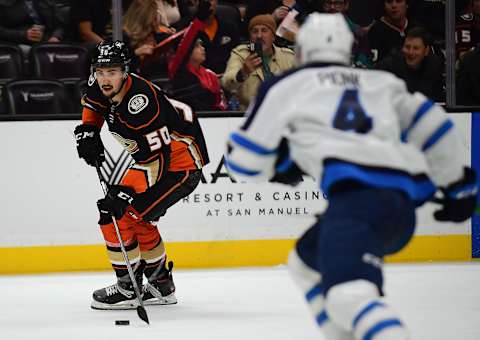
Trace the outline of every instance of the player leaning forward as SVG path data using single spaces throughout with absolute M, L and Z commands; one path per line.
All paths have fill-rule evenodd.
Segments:
M 168 208 L 193 191 L 200 181 L 202 167 L 208 163 L 208 156 L 202 132 L 197 119 L 189 106 L 168 98 L 161 90 L 148 81 L 129 72 L 130 52 L 121 41 L 100 43 L 97 47 L 92 62 L 92 73 L 87 91 L 82 100 L 83 105 L 82 124 L 76 127 L 75 132 L 78 153 L 89 165 L 96 166 L 104 161 L 104 150 L 100 135 L 100 130 L 105 120 L 111 133 L 130 154 L 135 162 L 126 172 L 119 185 L 111 185 L 105 198 L 98 201 L 100 216 L 99 223 L 107 246 L 108 256 L 117 276 L 117 283 L 94 292 L 92 308 L 103 309 L 129 309 L 137 306 L 132 282 L 129 277 L 112 221 L 111 215 L 116 216 L 123 241 L 140 288 L 145 274 L 148 281 L 143 287 L 143 299 L 146 304 L 167 304 L 176 303 L 175 288 L 172 278 L 172 262 L 167 263 L 164 243 L 155 224 Z
M 435 212 L 435 219 L 442 221 L 464 221 L 473 214 L 477 192 L 474 170 L 462 165 L 463 157 L 455 128 L 443 110 L 419 93 L 411 94 L 407 92 L 404 82 L 386 72 L 349 68 L 353 37 L 342 15 L 315 13 L 309 17 L 297 36 L 297 56 L 302 66 L 263 85 L 248 112 L 245 122 L 229 139 L 226 162 L 230 172 L 238 177 L 249 180 L 268 180 L 295 183 L 302 172 L 318 179 L 321 187 L 328 197 L 328 206 L 324 214 L 298 241 L 289 259 L 289 267 L 302 290 L 318 325 L 329 340 L 371 339 L 380 340 L 408 340 L 406 327 L 392 308 L 381 299 L 383 282 L 382 267 L 384 255 L 396 253 L 410 241 L 415 227 L 415 210 L 439 190 L 443 195 L 443 208 Z

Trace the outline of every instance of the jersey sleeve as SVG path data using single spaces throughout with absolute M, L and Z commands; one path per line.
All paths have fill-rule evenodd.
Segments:
M 417 92 L 412 94 L 407 91 L 403 81 L 399 81 L 393 85 L 392 94 L 392 100 L 397 113 L 401 129 L 401 141 L 410 144 L 414 146 L 424 153 L 430 170 L 430 176 L 437 186 L 444 187 L 461 178 L 463 174 L 463 168 L 464 160 L 458 151 L 461 147 L 458 132 L 444 110 L 422 94 Z
M 288 125 L 288 109 L 284 100 L 278 100 L 286 94 L 274 86 L 276 77 L 262 84 L 255 99 L 251 103 L 246 113 L 246 118 L 241 127 L 229 135 L 227 146 L 227 151 L 225 157 L 225 163 L 230 174 L 239 179 L 244 180 L 258 182 L 263 182 L 272 178 L 275 172 L 274 166 L 278 156 L 278 149 L 281 139 L 287 132 L 285 127 Z

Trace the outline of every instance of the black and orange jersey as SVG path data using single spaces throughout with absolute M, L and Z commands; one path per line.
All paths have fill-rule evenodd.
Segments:
M 473 34 L 473 20 L 474 18 L 472 14 L 467 14 L 459 15 L 456 19 L 455 29 L 456 49 L 457 57 L 473 48 L 475 44 Z
M 147 80 L 134 74 L 129 74 L 125 84 L 128 90 L 120 103 L 114 103 L 103 95 L 96 81 L 90 84 L 82 100 L 83 109 L 82 118 L 84 124 L 91 124 L 101 127 L 105 120 L 111 133 L 130 154 L 137 164 L 147 164 L 153 162 L 159 164 L 159 176 L 164 170 L 173 171 L 180 171 L 200 169 L 209 162 L 207 150 L 203 134 L 197 118 L 193 110 L 186 104 L 169 98 L 157 87 Z

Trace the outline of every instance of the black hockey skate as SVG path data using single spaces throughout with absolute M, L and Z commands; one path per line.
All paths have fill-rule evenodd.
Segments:
M 132 282 L 129 280 L 118 280 L 117 283 L 98 290 L 94 291 L 93 296 L 93 300 L 90 308 L 104 310 L 124 310 L 137 308 L 138 303 Z M 142 289 L 142 281 L 137 278 L 137 283 L 141 291 Z
M 143 301 L 145 305 L 161 305 L 176 304 L 177 300 L 175 294 L 175 287 L 172 276 L 173 262 L 169 260 L 168 265 L 168 270 L 165 266 L 155 278 L 149 278 L 147 283 L 143 288 Z

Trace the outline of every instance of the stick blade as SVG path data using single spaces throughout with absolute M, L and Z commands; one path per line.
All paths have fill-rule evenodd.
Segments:
M 138 306 L 137 309 L 137 313 L 140 319 L 144 321 L 145 323 L 149 324 L 149 321 L 147 313 L 144 307 L 142 306 Z

